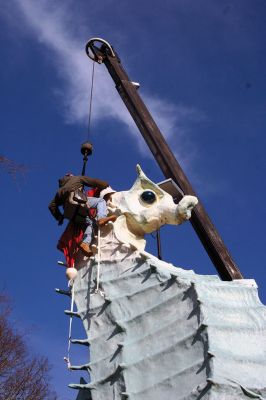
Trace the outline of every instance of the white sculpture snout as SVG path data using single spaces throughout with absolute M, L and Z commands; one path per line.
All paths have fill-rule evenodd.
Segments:
M 177 218 L 178 222 L 176 223 L 181 223 L 185 220 L 186 220 L 190 219 L 191 215 L 191 212 L 196 205 L 198 204 L 198 200 L 197 197 L 189 195 L 185 195 L 178 204 L 177 207 Z

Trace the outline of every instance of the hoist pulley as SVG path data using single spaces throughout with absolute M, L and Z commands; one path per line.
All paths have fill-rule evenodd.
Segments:
M 91 38 L 87 43 L 85 47 L 87 56 L 92 60 L 100 64 L 103 62 L 103 58 L 105 54 L 107 54 L 112 57 L 116 57 L 116 55 L 112 47 L 106 40 L 99 38 Z M 101 47 L 99 48 L 95 46 L 95 42 L 96 43 L 101 43 Z

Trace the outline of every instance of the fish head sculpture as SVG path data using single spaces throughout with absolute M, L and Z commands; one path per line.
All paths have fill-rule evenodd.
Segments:
M 120 215 L 124 215 L 126 219 L 128 228 L 131 232 L 139 236 L 158 230 L 160 227 L 166 224 L 179 224 L 191 217 L 191 211 L 198 202 L 197 198 L 194 196 L 184 196 L 181 201 L 177 204 L 174 203 L 172 196 L 163 190 L 146 176 L 139 165 L 137 165 L 137 178 L 131 189 L 127 191 L 117 192 L 112 195 L 112 205 L 118 210 Z

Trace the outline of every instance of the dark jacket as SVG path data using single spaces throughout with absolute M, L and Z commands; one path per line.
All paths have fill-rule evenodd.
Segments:
M 48 207 L 51 213 L 56 220 L 60 221 L 64 217 L 59 208 L 59 207 L 64 205 L 70 194 L 72 192 L 80 188 L 84 185 L 84 186 L 95 187 L 99 188 L 101 190 L 109 186 L 108 182 L 97 179 L 92 178 L 85 176 L 65 176 L 59 180 L 59 189 L 54 198 L 50 203 Z

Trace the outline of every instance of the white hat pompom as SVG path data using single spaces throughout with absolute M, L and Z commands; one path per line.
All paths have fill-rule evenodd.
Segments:
M 73 267 L 69 268 L 67 268 L 66 271 L 66 275 L 68 279 L 69 280 L 74 281 L 77 275 L 77 269 Z

